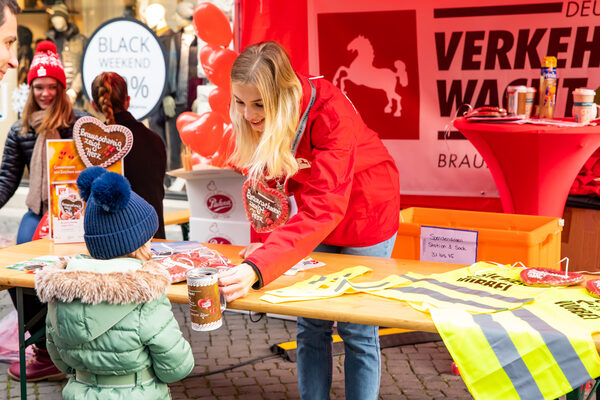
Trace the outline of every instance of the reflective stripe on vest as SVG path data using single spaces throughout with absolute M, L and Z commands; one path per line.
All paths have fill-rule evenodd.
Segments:
M 432 318 L 449 351 L 459 367 L 462 377 L 475 399 L 528 399 L 555 399 L 576 388 L 593 378 L 600 376 L 600 360 L 591 334 L 600 330 L 600 300 L 596 302 L 583 290 L 577 289 L 562 290 L 546 289 L 534 302 L 518 309 L 491 314 L 472 315 L 462 310 L 446 310 L 430 309 Z
M 519 277 L 520 269 L 504 266 L 499 266 L 487 263 L 479 262 L 470 267 L 455 270 L 445 273 L 426 276 L 411 273 L 400 276 L 413 282 L 408 285 L 369 292 L 376 295 L 407 301 L 416 308 L 423 311 L 430 305 L 440 308 L 458 308 L 469 312 L 482 313 L 496 312 L 516 308 L 531 301 L 545 289 L 525 286 Z

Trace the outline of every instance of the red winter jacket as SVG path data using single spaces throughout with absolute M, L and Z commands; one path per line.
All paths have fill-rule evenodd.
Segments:
M 339 246 L 361 247 L 374 245 L 390 238 L 398 231 L 400 200 L 398 171 L 392 158 L 376 133 L 367 127 L 351 103 L 339 89 L 324 79 L 310 79 L 316 88 L 316 100 L 309 113 L 308 121 L 295 155 L 301 169 L 289 179 L 286 188 L 288 196 L 293 195 L 298 206 L 298 212 L 283 225 L 275 229 L 264 241 L 264 245 L 255 251 L 245 260 L 259 271 L 259 280 L 254 286 L 255 290 L 271 282 L 310 253 L 321 243 Z M 311 87 L 306 77 L 299 76 L 303 89 L 301 116 L 308 105 L 311 95 Z

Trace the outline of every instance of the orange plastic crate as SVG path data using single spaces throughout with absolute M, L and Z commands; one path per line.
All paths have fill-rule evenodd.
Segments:
M 461 229 L 478 231 L 477 261 L 496 262 L 506 264 L 512 264 L 519 261 L 528 267 L 546 267 L 560 269 L 560 258 L 562 223 L 560 218 L 552 217 L 482 212 L 457 210 L 412 207 L 400 211 L 400 225 L 392 257 L 418 260 L 420 256 L 420 243 L 421 225 L 445 228 Z

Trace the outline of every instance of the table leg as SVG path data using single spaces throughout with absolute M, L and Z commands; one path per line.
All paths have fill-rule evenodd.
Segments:
M 34 294 L 35 292 L 31 289 L 27 289 L 20 287 L 15 287 L 16 291 L 17 306 L 18 324 L 19 350 L 20 376 L 20 383 L 21 399 L 26 400 L 27 398 L 26 362 L 25 350 L 30 345 L 36 342 L 39 338 L 45 334 L 45 327 L 42 328 L 31 334 L 31 327 L 42 318 L 45 318 L 47 307 L 45 306 L 31 319 L 25 323 L 24 318 L 24 313 L 23 294 L 25 290 Z M 30 331 L 30 338 L 25 341 L 25 332 Z
M 585 394 L 585 389 L 587 385 L 583 385 L 576 389 L 571 392 L 567 393 L 566 400 L 583 400 L 584 398 L 587 400 L 591 400 L 595 393 L 596 400 L 600 400 L 600 392 L 597 391 L 600 385 L 600 379 L 597 380 L 596 379 L 594 385 L 586 399 Z
M 24 308 L 23 301 L 23 287 L 16 287 L 18 322 L 19 350 L 20 374 L 20 385 L 21 399 L 26 400 L 27 398 L 26 364 L 25 355 L 25 350 L 26 346 L 25 339 Z
M 189 222 L 185 222 L 185 223 L 180 224 L 182 233 L 182 237 L 184 241 L 188 241 L 189 239 Z
M 597 399 L 595 400 L 600 400 L 600 391 L 598 390 L 600 385 L 600 379 L 596 379 L 595 383 L 589 395 L 587 400 L 589 400 L 591 399 L 593 394 L 595 393 L 596 394 L 595 398 Z
M 583 400 L 583 398 L 585 394 L 585 387 L 583 386 L 569 393 L 567 393 L 566 398 L 566 400 Z

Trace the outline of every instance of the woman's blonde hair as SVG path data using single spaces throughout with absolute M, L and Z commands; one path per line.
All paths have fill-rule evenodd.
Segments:
M 247 169 L 249 177 L 255 179 L 283 176 L 290 177 L 298 171 L 298 164 L 291 150 L 291 145 L 300 117 L 300 103 L 302 95 L 302 86 L 292 67 L 287 54 L 283 47 L 275 42 L 269 41 L 249 46 L 236 58 L 231 71 L 231 83 L 251 85 L 256 87 L 261 96 L 265 114 L 265 127 L 262 133 L 255 132 L 248 121 L 237 111 L 233 95 L 231 101 L 230 114 L 236 137 L 236 147 L 230 161 L 240 168 Z
M 91 88 L 93 101 L 97 106 L 105 117 L 108 125 L 115 124 L 114 114 L 119 112 L 126 111 L 125 103 L 128 96 L 127 84 L 123 77 L 117 73 L 113 72 L 103 72 L 93 80 Z
M 57 86 L 56 96 L 53 103 L 45 110 L 44 119 L 37 131 L 38 134 L 42 133 L 45 134 L 54 130 L 68 127 L 74 122 L 75 117 L 71 103 L 64 87 L 58 80 L 56 80 Z M 22 113 L 22 123 L 23 129 L 21 133 L 24 134 L 30 130 L 29 119 L 33 112 L 41 110 L 34 98 L 33 89 L 34 79 L 30 88 L 29 94 Z

